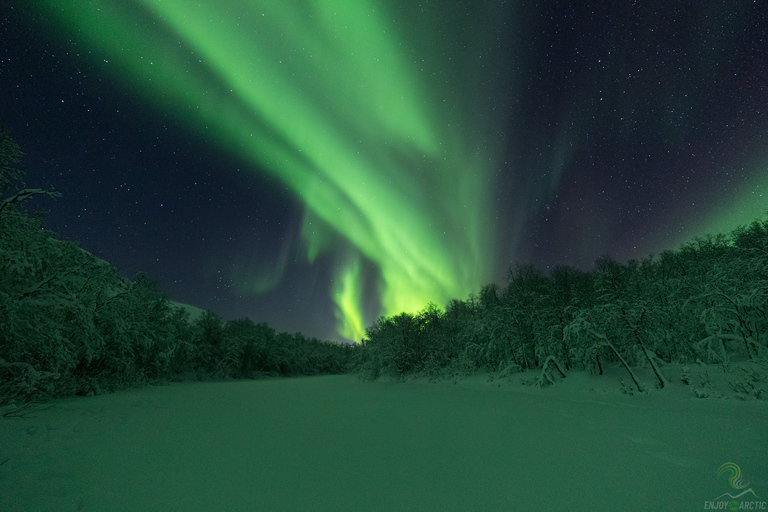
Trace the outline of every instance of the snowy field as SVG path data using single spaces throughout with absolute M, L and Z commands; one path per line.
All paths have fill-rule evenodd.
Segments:
M 633 397 L 622 393 L 617 374 L 596 376 L 573 372 L 555 385 L 540 389 L 520 384 L 521 374 L 501 380 L 484 375 L 433 384 L 424 380 L 363 382 L 351 375 L 209 383 L 182 383 L 130 390 L 108 395 L 58 400 L 12 417 L 0 418 L 0 511 L 427 511 L 691 511 L 724 505 L 728 493 L 739 494 L 717 470 L 727 461 L 739 465 L 751 503 L 768 500 L 768 400 L 740 399 L 723 384 L 727 376 L 713 368 L 694 375 L 708 395 L 680 381 L 680 372 L 666 369 L 672 386 Z

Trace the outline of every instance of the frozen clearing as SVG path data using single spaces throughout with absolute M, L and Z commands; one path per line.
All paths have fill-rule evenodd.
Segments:
M 422 379 L 405 382 L 361 382 L 351 375 L 211 383 L 184 383 L 130 390 L 108 395 L 60 400 L 39 407 L 24 417 L 0 418 L 0 511 L 407 511 L 553 510 L 562 511 L 648 511 L 703 510 L 706 502 L 732 490 L 725 476 L 717 477 L 718 468 L 727 461 L 740 465 L 743 478 L 760 501 L 768 499 L 768 403 L 764 400 L 725 398 L 695 398 L 691 387 L 677 381 L 669 388 L 631 397 L 621 394 L 614 378 L 576 373 L 543 390 L 520 385 L 520 377 L 501 382 L 480 376 L 431 384 Z

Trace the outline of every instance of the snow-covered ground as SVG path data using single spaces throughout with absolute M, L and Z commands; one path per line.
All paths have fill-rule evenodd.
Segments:
M 483 375 L 433 384 L 423 380 L 362 382 L 351 375 L 209 383 L 183 383 L 124 391 L 108 395 L 58 400 L 31 410 L 24 416 L 0 418 L 0 511 L 407 511 L 551 510 L 556 511 L 697 511 L 751 488 L 740 500 L 768 501 L 768 400 L 738 397 L 721 369 L 696 367 L 684 385 L 679 368 L 666 368 L 670 387 L 634 397 L 621 393 L 618 369 L 609 375 L 595 376 L 576 372 L 543 390 L 520 384 L 531 372 L 500 380 Z M 731 473 L 717 470 L 728 461 L 740 466 L 744 489 L 736 490 L 728 484 Z M 648 385 L 652 375 L 640 372 Z

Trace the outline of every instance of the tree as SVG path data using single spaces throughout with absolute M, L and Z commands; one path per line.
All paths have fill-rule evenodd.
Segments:
M 222 357 L 223 327 L 223 323 L 221 318 L 212 311 L 208 310 L 194 322 L 195 337 L 195 341 L 198 348 L 198 358 L 197 365 L 200 370 L 213 372 L 216 371 L 216 363 Z
M 8 190 L 19 186 L 23 183 L 24 172 L 18 167 L 24 154 L 16 142 L 12 140 L 8 131 L 0 128 L 0 193 L 4 193 Z

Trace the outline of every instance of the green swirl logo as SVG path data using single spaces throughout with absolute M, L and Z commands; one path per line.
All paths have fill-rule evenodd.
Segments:
M 717 476 L 719 478 L 721 474 L 731 475 L 728 480 L 731 486 L 735 489 L 742 489 L 746 487 L 749 483 L 743 483 L 741 476 L 741 471 L 740 467 L 736 464 L 731 462 L 727 462 L 722 464 L 718 471 Z

